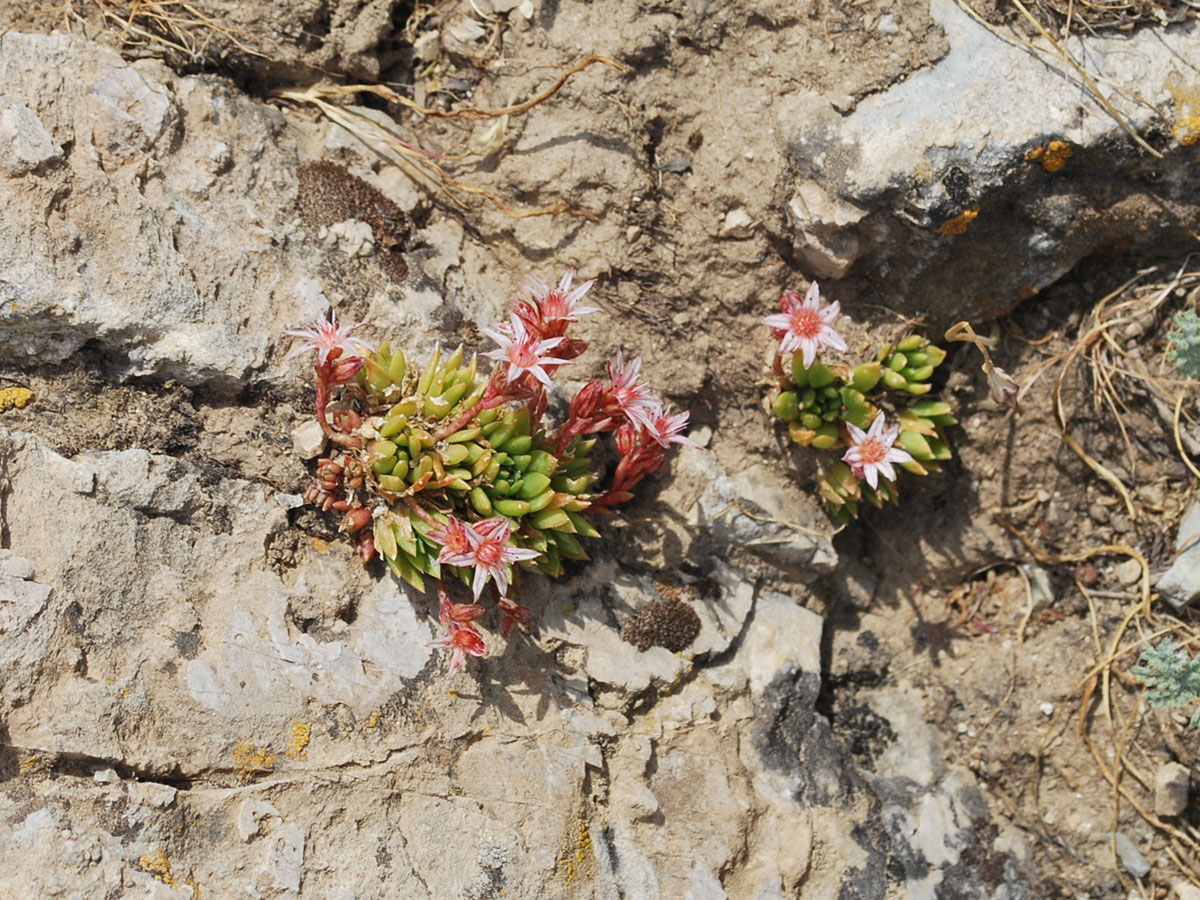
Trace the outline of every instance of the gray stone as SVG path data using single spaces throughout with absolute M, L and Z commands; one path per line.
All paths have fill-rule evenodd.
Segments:
M 847 296 L 887 290 L 878 302 L 937 322 L 994 317 L 1060 277 L 1097 247 L 1127 240 L 1158 252 L 1169 246 L 1190 246 L 1186 225 L 1200 214 L 1194 192 L 1194 155 L 1179 141 L 1159 141 L 1166 158 L 1152 160 L 1123 130 L 1052 48 L 1036 54 L 981 25 L 952 0 L 932 0 L 929 11 L 944 29 L 951 49 L 943 58 L 887 89 L 861 100 L 852 114 L 841 116 L 822 94 L 798 92 L 782 100 L 782 129 L 798 171 L 788 204 L 795 251 L 808 275 L 845 280 L 831 289 Z M 1134 130 L 1163 125 L 1154 107 L 1184 114 L 1170 92 L 1183 89 L 1185 73 L 1200 64 L 1200 23 L 1194 20 L 1167 29 L 1149 28 L 1129 34 L 1072 36 L 1063 43 L 1076 60 L 1084 60 L 1109 100 Z M 887 34 L 900 27 L 890 13 L 876 27 Z
M 1171 566 L 1156 582 L 1155 587 L 1177 611 L 1200 597 L 1200 503 L 1193 503 L 1179 525 L 1176 542 L 1176 556 Z
M 1117 832 L 1114 838 L 1115 847 L 1118 859 L 1125 870 L 1134 877 L 1141 878 L 1148 874 L 1151 868 L 1150 864 L 1134 843 L 1125 833 Z
M 315 418 L 309 417 L 294 428 L 291 434 L 294 451 L 298 457 L 305 460 L 314 459 L 323 453 L 327 445 L 327 439 L 320 424 Z
M 682 447 L 674 466 L 674 478 L 664 489 L 664 499 L 685 516 L 690 524 L 711 534 L 715 540 L 750 550 L 775 564 L 797 572 L 817 573 L 827 571 L 836 563 L 836 554 L 831 544 L 833 529 L 812 496 L 777 472 L 761 464 L 751 465 L 733 474 L 723 471 L 711 452 Z M 691 540 L 686 533 L 680 540 Z
M 1154 790 L 1154 813 L 1159 816 L 1179 816 L 1187 809 L 1190 789 L 1190 774 L 1187 768 L 1174 761 L 1161 765 L 1156 774 Z
M 51 136 L 35 113 L 23 104 L 19 103 L 0 111 L 0 168 L 10 176 L 24 175 L 46 162 L 61 157 L 61 149 L 54 142 Z

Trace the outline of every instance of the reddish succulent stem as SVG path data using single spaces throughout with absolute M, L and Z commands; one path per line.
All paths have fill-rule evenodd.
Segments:
M 441 523 L 437 522 L 427 511 L 410 496 L 405 496 L 403 499 L 410 510 L 418 515 L 423 521 L 432 526 L 441 527 Z

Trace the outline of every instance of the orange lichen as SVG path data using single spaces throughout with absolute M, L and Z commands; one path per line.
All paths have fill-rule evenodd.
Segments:
M 142 870 L 153 875 L 155 879 L 172 888 L 177 886 L 171 870 L 171 863 L 162 848 L 157 848 L 154 853 L 142 856 L 139 860 L 139 865 Z
M 579 824 L 579 832 L 574 842 L 575 847 L 564 854 L 566 865 L 565 879 L 568 883 L 584 873 L 585 864 L 591 859 L 595 859 L 592 855 L 590 833 L 586 820 L 581 820 Z M 587 867 L 586 877 L 594 878 L 594 865 Z
M 1175 104 L 1175 118 L 1173 133 L 1182 146 L 1191 146 L 1200 140 L 1200 86 L 1185 84 L 1177 73 L 1172 73 L 1163 85 L 1171 94 Z
M 964 233 L 970 224 L 979 215 L 979 210 L 975 209 L 967 209 L 959 215 L 949 220 L 936 229 L 939 234 L 950 236 L 960 235 Z
M 33 392 L 27 388 L 19 387 L 7 387 L 0 390 L 0 414 L 10 409 L 23 409 L 33 398 Z
M 232 755 L 234 765 L 239 774 L 239 780 L 246 781 L 260 774 L 264 774 L 273 771 L 275 760 L 274 754 L 267 750 L 258 748 L 253 742 L 239 739 L 236 743 Z
M 1040 161 L 1044 170 L 1048 172 L 1056 172 L 1062 169 L 1073 154 L 1073 149 L 1068 142 L 1060 140 L 1053 140 L 1047 145 L 1040 145 L 1025 155 L 1026 161 Z
M 45 757 L 34 754 L 28 754 L 20 757 L 19 762 L 19 771 L 23 774 L 33 774 L 48 770 L 51 765 L 51 760 Z
M 304 757 L 311 738 L 311 725 L 299 722 L 295 722 L 292 727 L 291 738 L 286 752 L 291 759 L 300 759 Z

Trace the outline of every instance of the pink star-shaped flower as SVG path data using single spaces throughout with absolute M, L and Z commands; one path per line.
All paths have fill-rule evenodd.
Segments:
M 346 326 L 338 326 L 335 312 L 330 308 L 328 321 L 323 317 L 318 317 L 308 324 L 309 328 L 285 331 L 284 335 L 302 339 L 304 342 L 292 350 L 286 358 L 290 360 L 312 350 L 317 352 L 319 365 L 324 366 L 335 349 L 345 356 L 359 356 L 358 349 L 363 347 L 369 352 L 374 352 L 374 348 L 371 344 L 350 336 L 352 332 L 368 324 L 364 322 L 356 323 Z
M 811 367 L 820 349 L 827 347 L 845 351 L 847 346 L 842 338 L 831 326 L 840 315 L 840 303 L 836 301 L 821 310 L 819 285 L 814 281 L 809 287 L 803 300 L 795 290 L 784 290 L 780 300 L 781 312 L 767 317 L 762 322 L 772 328 L 773 335 L 780 340 L 779 355 L 800 350 L 805 368 Z
M 557 288 L 552 288 L 538 276 L 531 274 L 522 289 L 528 291 L 537 304 L 544 322 L 576 322 L 580 316 L 600 311 L 598 307 L 578 306 L 578 302 L 584 297 L 594 284 L 594 280 L 587 281 L 572 290 L 571 286 L 574 275 L 574 269 L 568 269 L 561 279 Z
M 482 635 L 470 624 L 460 625 L 452 621 L 448 626 L 448 633 L 443 637 L 431 642 L 429 646 L 437 646 L 450 649 L 452 653 L 448 676 L 452 678 L 465 660 L 466 656 L 487 657 L 490 651 L 483 639 Z
M 503 517 L 495 517 L 472 524 L 451 520 L 459 525 L 468 543 L 464 549 L 459 542 L 457 529 L 453 534 L 453 544 L 443 544 L 437 562 L 459 567 L 474 569 L 473 588 L 474 597 L 477 602 L 489 578 L 494 580 L 501 596 L 505 596 L 508 588 L 508 566 L 515 562 L 537 558 L 540 554 L 535 550 L 507 546 L 511 531 L 511 522 Z M 431 536 L 437 539 L 438 532 L 431 532 Z
M 687 427 L 689 416 L 689 411 L 673 412 L 669 404 L 663 404 L 655 407 L 650 416 L 651 424 L 646 427 L 647 434 L 662 447 L 666 448 L 675 443 L 689 446 L 697 449 L 701 449 L 699 445 L 680 433 Z
M 843 460 L 850 464 L 855 477 L 866 480 L 872 489 L 877 489 L 880 474 L 890 482 L 896 478 L 892 463 L 912 462 L 913 458 L 907 451 L 893 446 L 900 430 L 898 424 L 885 428 L 885 417 L 881 412 L 875 418 L 866 432 L 850 423 L 846 423 L 851 437 L 851 446 L 843 456 Z
M 565 339 L 561 337 L 539 340 L 527 330 L 524 322 L 514 314 L 511 318 L 511 324 L 501 324 L 493 328 L 483 328 L 483 332 L 498 344 L 498 349 L 487 352 L 482 355 L 508 364 L 506 381 L 511 384 L 523 373 L 528 373 L 544 385 L 550 386 L 550 376 L 545 367 L 564 364 L 567 360 L 548 356 L 550 352 Z
M 636 358 L 627 366 L 623 365 L 622 352 L 618 350 L 615 360 L 608 362 L 608 369 L 612 385 L 610 395 L 621 413 L 630 421 L 649 429 L 654 428 L 653 415 L 661 405 L 661 401 L 644 385 L 638 382 L 642 361 L 640 356 Z

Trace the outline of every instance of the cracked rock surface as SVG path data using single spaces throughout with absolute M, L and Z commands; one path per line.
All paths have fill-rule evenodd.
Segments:
M 488 208 L 463 218 L 431 203 L 348 133 L 210 73 L 184 74 L 155 59 L 131 60 L 78 34 L 9 32 L 0 39 L 0 353 L 4 374 L 32 384 L 35 402 L 0 419 L 0 885 L 0 897 L 627 898 L 1027 898 L 1032 875 L 1022 834 L 998 821 L 970 772 L 952 765 L 902 678 L 857 717 L 891 739 L 873 759 L 842 741 L 824 711 L 823 619 L 805 586 L 840 566 L 832 530 L 760 407 L 765 315 L 781 287 L 803 276 L 840 277 L 845 293 L 895 277 L 896 309 L 946 315 L 960 296 L 993 313 L 1016 302 L 1024 283 L 986 266 L 950 267 L 964 246 L 992 265 L 1017 254 L 1035 287 L 1055 278 L 1101 241 L 1157 238 L 1133 226 L 1149 204 L 1171 211 L 1162 228 L 1194 216 L 1190 164 L 1173 156 L 1162 181 L 1118 197 L 1103 170 L 1144 171 L 1087 101 L 1042 94 L 1041 133 L 1026 121 L 996 123 L 985 143 L 964 116 L 934 125 L 948 79 L 969 86 L 972 33 L 946 2 L 863 3 L 861 20 L 811 4 L 675 4 L 660 10 L 565 2 L 539 4 L 521 49 L 549 68 L 578 53 L 581 33 L 631 67 L 629 81 L 588 70 L 562 100 L 514 123 L 506 158 L 478 176 L 503 196 L 575 203 L 604 213 L 594 225 L 573 217 L 509 219 Z M 438 341 L 482 349 L 478 327 L 495 320 L 529 269 L 554 280 L 568 264 L 593 278 L 605 313 L 580 325 L 593 346 L 576 377 L 596 376 L 612 350 L 644 354 L 648 379 L 693 414 L 693 434 L 707 449 L 682 449 L 637 503 L 604 521 L 589 564 L 557 582 L 529 577 L 520 596 L 536 620 L 450 682 L 437 652 L 435 603 L 358 561 L 330 522 L 300 502 L 321 436 L 296 432 L 312 415 L 304 365 L 288 362 L 280 333 L 332 305 L 421 356 Z M 396 3 L 214 4 L 234 24 L 258 10 L 285 48 L 253 71 L 272 84 L 308 66 L 369 79 L 384 70 Z M 414 225 L 402 279 L 383 267 L 377 232 L 354 216 L 307 234 L 297 210 L 297 168 L 331 159 L 384 194 Z M 664 597 L 694 612 L 686 648 L 634 647 L 621 629 Z M 1077 148 L 1059 172 L 1023 155 L 1061 134 Z M 1162 38 L 1183 59 L 1196 52 L 1192 22 Z M 840 35 L 856 35 L 874 63 L 827 51 Z M 1008 231 L 987 224 L 1013 196 L 1021 213 Z M 961 235 L 936 229 L 979 205 Z M 1158 55 L 1143 70 L 1155 87 L 1169 75 Z M 1078 217 L 1108 196 L 1114 216 Z M 1015 80 L 1028 62 L 1004 49 Z

